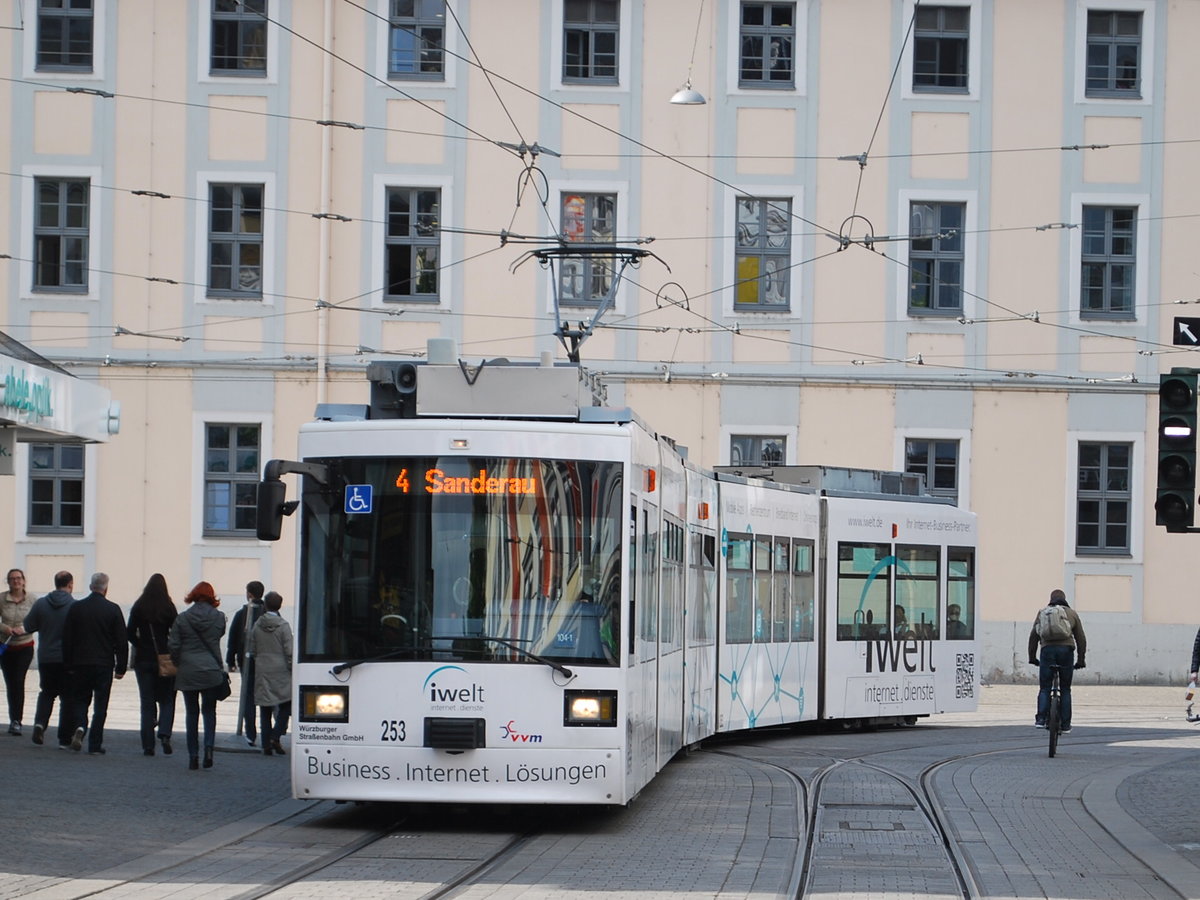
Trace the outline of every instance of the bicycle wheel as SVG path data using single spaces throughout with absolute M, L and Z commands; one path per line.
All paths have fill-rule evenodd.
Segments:
M 1049 758 L 1055 757 L 1061 724 L 1060 697 L 1056 672 L 1055 679 L 1050 698 L 1047 719 L 1047 729 L 1049 733 Z

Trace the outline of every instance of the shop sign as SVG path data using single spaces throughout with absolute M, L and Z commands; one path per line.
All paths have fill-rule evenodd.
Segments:
M 5 409 L 26 414 L 25 420 L 32 423 L 54 416 L 51 380 L 47 375 L 39 378 L 35 375 L 31 378 L 27 372 L 10 367 L 5 377 L 2 405 Z

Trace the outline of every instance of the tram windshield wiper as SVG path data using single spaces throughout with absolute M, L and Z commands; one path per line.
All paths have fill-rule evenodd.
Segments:
M 414 654 L 418 652 L 418 648 L 412 647 L 404 647 L 379 655 L 336 664 L 331 668 L 330 673 L 336 675 L 344 671 L 365 663 L 388 660 L 396 658 L 407 654 Z
M 430 639 L 436 641 L 440 640 L 453 641 L 465 639 L 481 640 L 499 644 L 537 662 L 541 663 L 559 672 L 569 679 L 574 677 L 573 671 L 559 663 L 537 654 L 507 639 L 494 636 L 479 634 L 468 634 L 464 635 L 435 636 Z

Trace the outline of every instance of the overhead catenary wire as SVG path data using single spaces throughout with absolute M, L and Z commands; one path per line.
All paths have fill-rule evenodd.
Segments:
M 650 155 L 659 156 L 668 159 L 673 158 L 666 154 L 663 154 L 657 151 Z M 714 290 L 707 293 L 716 293 L 720 291 L 728 290 L 728 286 L 723 287 Z M 490 143 L 495 143 L 495 142 L 488 138 L 481 137 L 477 137 L 477 139 L 481 140 L 485 140 L 489 142 Z M 979 299 L 986 303 L 990 302 L 992 302 L 987 300 L 984 298 L 980 297 L 977 299 Z M 1080 149 L 1077 147 L 1073 148 L 1061 148 L 1064 149 Z M 888 257 L 885 253 L 884 258 L 890 259 L 890 257 Z M 822 229 L 821 233 L 829 233 L 827 232 L 826 232 Z M 349 5 L 355 6 L 357 5 L 352 3 Z M 707 175 L 707 173 L 705 173 L 701 172 L 701 174 Z M 359 71 L 363 71 L 365 70 L 359 69 Z M 362 9 L 362 6 L 357 8 Z M 494 86 L 493 85 L 493 90 L 495 90 Z M 338 301 L 341 302 L 347 302 L 345 301 Z M 380 79 L 374 79 L 377 81 Z M 585 119 L 587 118 L 585 117 L 581 117 Z M 720 182 L 724 184 L 726 182 Z M 894 260 L 890 260 L 894 262 L 896 261 Z M 514 123 L 513 122 L 515 128 L 515 121 Z M 490 82 L 490 77 L 489 79 L 489 84 Z M 482 69 L 482 66 L 479 67 Z M 696 295 L 699 296 L 703 296 L 701 295 Z M 971 295 L 974 296 L 978 296 L 976 295 Z M 296 32 L 292 32 L 293 34 Z M 323 48 L 319 48 L 317 49 L 321 49 Z M 979 152 L 983 152 L 985 151 L 981 151 Z M 310 43 L 312 43 L 311 40 Z M 455 120 L 450 120 L 453 121 Z

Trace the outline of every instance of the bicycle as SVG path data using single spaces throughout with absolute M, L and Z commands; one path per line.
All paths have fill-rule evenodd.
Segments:
M 1061 729 L 1061 705 L 1060 666 L 1056 665 L 1053 667 L 1053 676 L 1050 688 L 1049 702 L 1046 720 L 1046 727 L 1049 734 L 1049 758 L 1055 758 L 1058 740 Z

